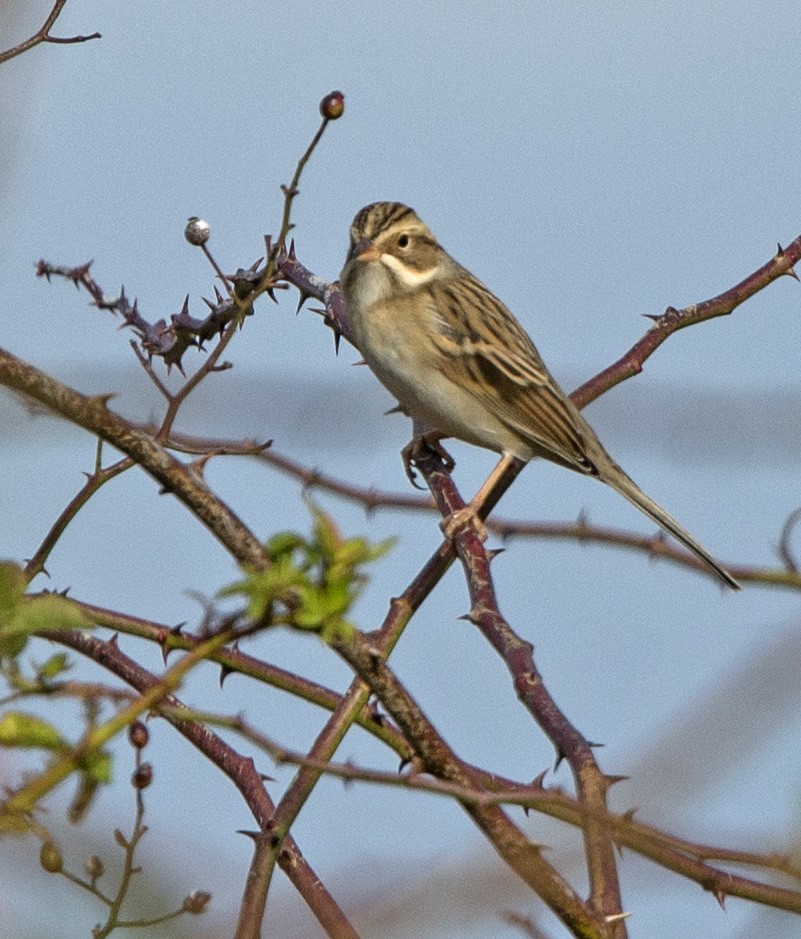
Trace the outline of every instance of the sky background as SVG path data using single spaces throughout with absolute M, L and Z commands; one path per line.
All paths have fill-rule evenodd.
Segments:
M 281 191 L 318 124 L 318 101 L 335 87 L 346 94 L 346 115 L 330 127 L 305 174 L 294 214 L 299 258 L 322 277 L 338 276 L 353 214 L 371 200 L 401 200 L 415 207 L 449 251 L 503 298 L 534 338 L 554 374 L 569 391 L 615 359 L 648 328 L 644 315 L 706 299 L 735 284 L 801 233 L 801 197 L 795 171 L 801 147 L 798 83 L 801 24 L 783 8 L 743 3 L 319 3 L 290 6 L 250 2 L 147 4 L 70 1 L 54 34 L 102 32 L 103 39 L 77 46 L 44 45 L 0 68 L 0 345 L 84 392 L 116 391 L 118 411 L 141 420 L 161 413 L 161 403 L 110 315 L 96 311 L 69 285 L 34 278 L 38 258 L 70 266 L 94 258 L 93 273 L 109 294 L 124 286 L 150 321 L 178 312 L 187 293 L 195 316 L 213 289 L 212 271 L 181 235 L 188 215 L 202 215 L 213 227 L 211 247 L 224 271 L 251 264 L 280 223 Z M 603 741 L 602 767 L 632 777 L 616 789 L 615 805 L 697 841 L 768 850 L 794 846 L 801 790 L 799 598 L 793 593 L 754 587 L 724 595 L 711 580 L 627 552 L 571 544 L 513 541 L 493 568 L 503 611 L 515 630 L 535 642 L 537 662 L 555 699 L 589 739 Z M 586 410 L 600 437 L 631 475 L 725 562 L 770 566 L 784 521 L 801 503 L 799 488 L 801 287 L 784 277 L 732 315 L 677 334 L 649 360 L 643 373 Z M 327 780 L 318 790 L 294 829 L 300 848 L 367 937 L 514 937 L 499 915 L 505 908 L 536 917 L 542 909 L 496 860 L 464 815 L 447 801 Z M 392 401 L 347 347 L 335 358 L 330 334 L 288 294 L 277 308 L 265 301 L 226 354 L 236 368 L 205 381 L 181 413 L 180 429 L 212 436 L 273 438 L 277 451 L 359 485 L 409 491 L 398 454 L 410 431 L 404 418 L 382 416 Z M 160 497 L 150 478 L 131 472 L 106 487 L 71 525 L 48 564 L 50 583 L 80 599 L 168 623 L 200 621 L 199 603 L 237 575 L 228 557 L 176 502 Z M 462 574 L 454 569 L 416 617 L 391 663 L 461 756 L 525 780 L 553 764 L 552 750 L 518 705 L 503 666 L 460 616 L 468 607 Z M 251 850 L 234 831 L 253 825 L 239 797 L 188 747 L 158 722 L 151 725 L 156 780 L 148 795 L 145 876 L 176 899 L 195 887 L 215 893 L 209 917 L 189 923 L 193 935 L 229 934 Z M 62 423 L 32 416 L 5 394 L 0 407 L 1 557 L 28 558 L 94 462 L 94 440 Z M 801 937 L 798 921 L 730 899 L 725 914 L 704 891 L 627 854 L 620 865 L 631 937 Z M 31 841 L 0 844 L 0 855 L 21 874 L 0 884 L 0 913 L 12 939 L 87 935 L 101 913 L 66 883 L 44 879 Z M 439 542 L 436 519 L 383 511 L 373 514 L 320 494 L 347 534 L 399 535 L 398 546 L 380 563 L 357 611 L 359 626 L 371 630 Z M 650 533 L 652 525 L 611 490 L 553 467 L 534 464 L 505 497 L 500 511 L 515 518 L 595 521 Z M 287 527 L 309 529 L 298 483 L 247 460 L 217 459 L 206 470 L 209 482 L 262 538 Z M 220 691 L 210 668 L 182 692 L 188 702 L 229 714 L 241 710 L 285 745 L 309 746 L 326 715 L 235 677 Z M 110 832 L 130 819 L 129 750 L 122 746 L 117 783 L 79 830 L 59 829 L 60 792 L 49 816 L 77 868 L 88 853 L 115 856 Z M 261 636 L 249 651 L 341 690 L 349 672 L 314 638 L 276 632 Z M 310 939 L 321 934 L 280 877 L 269 905 L 274 935 Z M 581 886 L 577 840 L 538 817 L 515 818 Z M 0 7 L 0 49 L 35 32 L 51 4 L 12 2 Z M 470 495 L 493 465 L 492 455 L 454 443 L 457 483 Z M 355 732 L 337 756 L 391 770 L 393 757 Z M 292 774 L 259 757 L 277 799 Z M 125 639 L 122 646 L 158 671 L 160 656 Z M 564 935 L 547 913 L 540 922 L 547 937 Z M 551 780 L 570 785 L 564 767 Z

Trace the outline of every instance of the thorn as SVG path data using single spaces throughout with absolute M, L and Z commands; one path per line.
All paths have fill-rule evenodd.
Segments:
M 214 287 L 216 299 L 218 305 L 224 302 L 225 298 L 221 293 L 219 289 L 215 283 Z
M 108 393 L 103 393 L 96 395 L 90 396 L 90 401 L 100 404 L 103 408 L 107 408 L 109 401 L 118 396 L 117 392 L 110 392 Z
M 565 753 L 561 749 L 557 749 L 556 753 L 556 757 L 554 765 L 554 771 L 557 770 L 561 763 L 566 757 Z
M 789 276 L 799 282 L 799 278 L 793 267 L 791 267 L 784 273 L 788 276 Z
M 237 830 L 235 833 L 240 834 L 252 839 L 254 842 L 258 841 L 261 836 L 261 832 L 256 831 L 242 830 Z
M 109 645 L 113 646 L 114 648 L 118 648 L 119 643 L 118 642 L 118 638 L 119 634 L 115 632 L 108 640 Z M 65 596 L 66 594 L 66 590 L 62 595 Z
M 545 790 L 544 780 L 549 770 L 544 770 L 535 777 L 530 784 L 531 787 L 540 789 Z
M 294 239 L 291 239 L 289 249 L 288 256 L 290 260 L 296 260 L 295 244 Z
M 652 314 L 641 314 L 643 317 L 651 320 L 655 322 L 660 321 L 658 320 L 662 317 L 661 316 Z
M 275 777 L 270 776 L 266 774 L 260 773 L 259 775 L 260 779 L 264 782 L 274 782 L 276 781 Z
M 351 364 L 354 366 L 365 366 L 367 363 L 362 359 Z
M 299 298 L 295 313 L 297 316 L 306 301 L 311 295 L 305 292 L 306 291 L 299 290 Z
M 225 679 L 235 670 L 227 665 L 223 663 L 220 667 L 220 671 L 219 684 L 222 689 Z
M 496 557 L 504 553 L 507 550 L 503 547 L 492 549 L 485 549 L 485 554 L 488 562 L 492 562 Z
M 181 622 L 164 634 L 161 642 L 163 662 L 166 664 L 168 656 L 173 650 L 172 646 L 168 646 L 168 637 L 173 636 L 177 638 L 181 638 L 186 622 Z
M 591 748 L 601 748 L 605 746 L 605 744 L 601 742 L 591 741 L 593 740 L 587 740 L 586 743 Z
M 611 787 L 611 786 L 624 781 L 628 781 L 631 777 L 624 775 L 615 775 L 605 774 L 604 777 L 607 787 Z
M 725 901 L 726 895 L 722 889 L 718 888 L 713 891 L 713 895 L 714 895 L 721 908 L 725 911 Z
M 199 456 L 188 465 L 192 469 L 203 479 L 206 465 L 213 456 L 218 455 L 213 452 L 208 452 Z M 180 371 L 180 364 L 177 365 Z
M 780 243 L 777 243 L 777 252 L 775 256 L 777 259 L 783 257 L 785 252 L 783 248 Z
M 474 625 L 476 625 L 480 620 L 482 611 L 480 607 L 474 605 L 468 613 L 458 617 L 458 619 L 467 621 Z
M 338 355 L 339 351 L 341 337 L 341 333 L 338 329 L 334 328 L 334 335 L 335 355 Z
M 786 569 L 794 573 L 798 572 L 798 566 L 790 546 L 790 537 L 796 524 L 801 516 L 801 508 L 796 508 L 788 517 L 782 529 L 778 549 L 779 556 L 784 563 Z
M 611 914 L 604 917 L 604 921 L 608 924 L 611 924 L 619 922 L 631 916 L 631 912 L 621 912 L 616 914 Z
M 639 806 L 636 806 L 624 812 L 622 816 L 626 821 L 631 822 L 634 820 L 634 816 L 639 810 Z
M 404 414 L 403 408 L 399 404 L 384 412 L 382 416 L 387 416 L 400 413 L 400 414 Z

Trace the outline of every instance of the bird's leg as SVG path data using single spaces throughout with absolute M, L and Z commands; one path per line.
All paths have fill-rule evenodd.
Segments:
M 486 480 L 468 504 L 452 513 L 442 520 L 440 527 L 446 538 L 452 541 L 459 529 L 468 526 L 474 528 L 482 542 L 486 540 L 487 536 L 486 528 L 480 516 L 481 511 L 487 498 L 501 476 L 503 476 L 510 464 L 514 462 L 516 458 L 510 454 L 504 454 L 494 468 Z

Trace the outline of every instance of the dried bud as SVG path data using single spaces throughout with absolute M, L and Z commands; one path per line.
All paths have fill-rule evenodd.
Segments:
M 204 220 L 192 215 L 188 220 L 184 233 L 185 238 L 191 245 L 200 246 L 207 242 L 211 234 L 210 225 Z
M 41 865 L 47 872 L 56 873 L 60 872 L 63 867 L 63 857 L 58 847 L 51 841 L 45 841 L 42 845 L 40 851 L 40 861 Z
M 100 858 L 96 855 L 91 855 L 84 864 L 84 868 L 88 876 L 94 881 L 101 877 L 103 875 L 105 868 Z
M 153 769 L 151 763 L 142 763 L 137 767 L 132 775 L 131 781 L 134 788 L 141 790 L 146 788 L 151 784 L 153 776 Z
M 341 117 L 344 112 L 345 102 L 344 94 L 339 91 L 333 91 L 324 97 L 320 104 L 320 111 L 322 116 L 328 120 L 335 120 Z
M 183 910 L 193 914 L 203 914 L 211 898 L 211 894 L 207 892 L 195 890 L 183 900 Z
M 128 733 L 128 739 L 132 746 L 138 749 L 144 748 L 147 744 L 149 740 L 149 732 L 145 724 L 140 721 L 136 721 L 129 726 Z

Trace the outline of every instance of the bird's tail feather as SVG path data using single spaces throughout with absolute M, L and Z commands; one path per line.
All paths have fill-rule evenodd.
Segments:
M 740 585 L 725 568 L 666 511 L 637 486 L 617 464 L 613 462 L 611 466 L 600 473 L 601 479 L 613 488 L 675 538 L 700 559 L 728 586 L 734 589 L 740 589 Z

